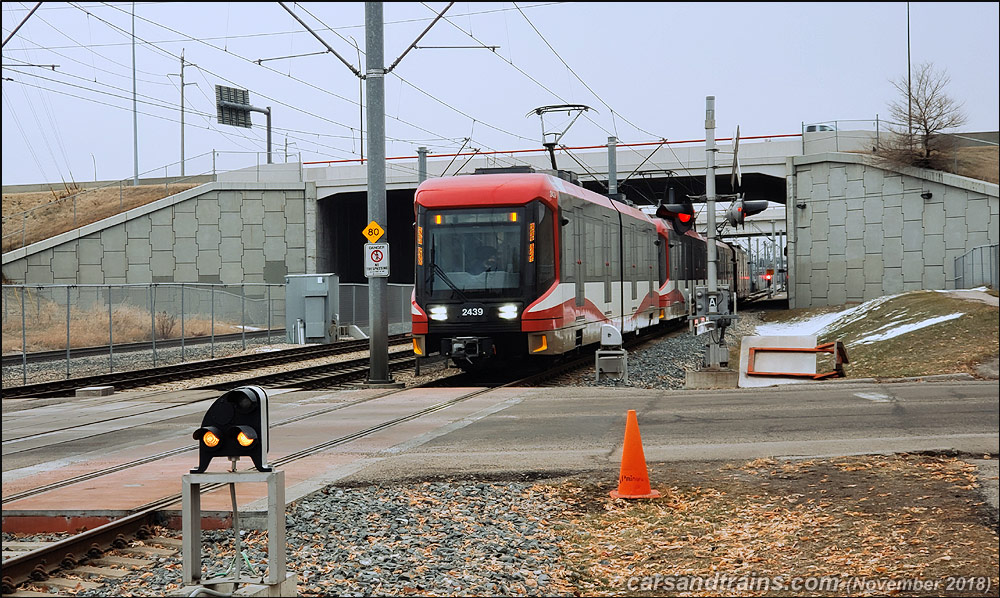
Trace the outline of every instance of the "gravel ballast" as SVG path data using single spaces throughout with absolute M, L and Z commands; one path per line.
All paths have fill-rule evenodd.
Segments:
M 300 596 L 441 595 L 571 595 L 570 573 L 562 564 L 562 550 L 554 528 L 567 508 L 551 489 L 525 482 L 491 482 L 463 481 L 344 487 L 330 486 L 290 505 L 286 512 L 287 570 L 297 574 Z M 178 592 L 182 587 L 182 561 L 181 554 L 156 558 L 157 564 L 119 579 L 104 579 L 102 588 L 79 591 L 77 596 L 161 596 Z M 203 532 L 203 562 L 205 579 L 225 575 L 234 555 L 233 529 Z M 243 549 L 259 574 L 266 572 L 266 533 L 244 530 L 241 534 Z M 4 540 L 15 539 L 4 533 Z
M 368 486 L 329 486 L 290 505 L 286 512 L 287 570 L 298 574 L 300 595 L 572 595 L 575 579 L 566 566 L 558 533 L 568 506 L 550 488 L 526 482 L 460 481 L 388 483 Z M 682 331 L 650 342 L 629 352 L 629 384 L 605 377 L 595 382 L 592 366 L 560 377 L 554 384 L 565 386 L 597 386 L 676 390 L 684 387 L 684 371 L 701 363 L 706 338 Z M 77 592 L 81 596 L 160 596 L 181 590 L 181 554 L 157 558 L 157 564 L 119 579 L 105 580 L 103 588 Z M 207 576 L 224 574 L 234 554 L 232 530 L 204 531 L 203 556 Z M 250 562 L 263 569 L 267 560 L 265 533 L 244 529 L 242 539 Z M 752 334 L 757 317 L 744 313 L 730 332 L 730 356 L 738 357 L 738 340 L 742 335 Z M 428 368 L 429 375 L 443 374 L 443 367 Z M 407 385 L 423 381 L 407 377 Z

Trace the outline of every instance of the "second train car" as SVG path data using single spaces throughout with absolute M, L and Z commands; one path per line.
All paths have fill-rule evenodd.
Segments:
M 601 326 L 609 323 L 625 333 L 636 332 L 664 321 L 687 316 L 687 297 L 694 286 L 706 285 L 707 261 L 705 240 L 692 230 L 680 236 L 665 221 L 565 180 L 562 173 L 526 171 L 514 172 L 479 171 L 475 174 L 431 179 L 421 184 L 415 194 L 416 259 L 414 292 L 411 306 L 414 353 L 423 356 L 440 352 L 464 369 L 473 369 L 488 359 L 561 355 L 600 340 Z M 741 249 L 719 244 L 719 282 L 737 289 L 746 282 L 746 256 Z

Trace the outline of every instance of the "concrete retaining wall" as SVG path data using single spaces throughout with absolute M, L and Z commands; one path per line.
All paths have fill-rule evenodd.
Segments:
M 955 276 L 953 260 L 974 248 L 999 242 L 998 185 L 941 172 L 913 168 L 895 172 L 878 165 L 871 156 L 831 153 L 789 158 L 787 224 L 791 288 L 788 294 L 791 308 L 859 302 L 912 290 L 953 288 Z M 921 194 L 932 194 L 926 200 Z
M 283 283 L 285 274 L 315 272 L 316 248 L 316 183 L 209 183 L 3 255 L 3 275 L 16 284 L 104 284 L 180 282 L 189 283 Z

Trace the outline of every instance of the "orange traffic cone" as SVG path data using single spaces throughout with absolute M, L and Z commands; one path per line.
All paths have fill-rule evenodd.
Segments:
M 656 498 L 660 496 L 659 492 L 651 489 L 635 410 L 628 410 L 618 489 L 609 493 L 612 498 Z

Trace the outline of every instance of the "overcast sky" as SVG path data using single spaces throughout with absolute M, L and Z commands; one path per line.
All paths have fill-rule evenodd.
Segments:
M 907 73 L 907 3 L 690 3 L 457 2 L 385 79 L 387 156 L 413 156 L 420 145 L 437 154 L 477 148 L 483 151 L 541 148 L 541 126 L 533 108 L 556 104 L 582 104 L 593 108 L 571 126 L 561 142 L 569 146 L 601 145 L 613 134 L 624 143 L 704 138 L 705 96 L 716 95 L 718 138 L 730 137 L 739 124 L 742 136 L 799 133 L 803 122 L 840 121 L 839 128 L 871 128 L 876 117 L 887 118 L 889 102 L 900 98 L 889 81 Z M 249 166 L 265 159 L 265 116 L 253 113 L 253 130 L 216 123 L 215 85 L 248 89 L 253 106 L 273 108 L 275 161 L 283 161 L 286 144 L 305 161 L 357 159 L 361 151 L 360 81 L 343 62 L 329 52 L 278 3 L 79 3 L 45 2 L 3 47 L 2 184 L 128 179 L 134 175 L 132 33 L 134 12 L 139 176 L 180 175 L 180 54 L 185 53 L 185 174 L 211 173 L 213 149 L 219 169 Z M 912 3 L 910 9 L 910 63 L 930 62 L 951 77 L 946 93 L 963 104 L 968 121 L 961 131 L 997 131 L 1000 112 L 998 3 Z M 356 69 L 365 60 L 364 2 L 285 4 Z M 398 58 L 448 3 L 385 3 L 385 66 Z M 35 2 L 3 2 L 3 36 L 5 41 Z M 554 129 L 564 115 L 545 120 Z

